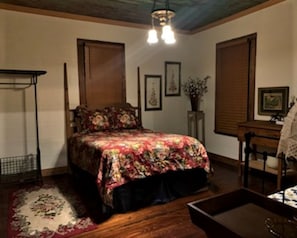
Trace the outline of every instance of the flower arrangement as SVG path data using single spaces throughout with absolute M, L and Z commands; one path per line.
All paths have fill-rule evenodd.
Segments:
M 193 97 L 201 98 L 208 90 L 207 85 L 207 81 L 210 76 L 206 76 L 204 79 L 200 79 L 199 77 L 194 78 L 190 77 L 188 79 L 182 86 L 183 89 L 186 96 Z
M 206 76 L 204 79 L 200 79 L 199 77 L 194 78 L 190 77 L 188 79 L 183 85 L 182 83 L 182 87 L 184 91 L 185 95 L 189 96 L 191 103 L 192 112 L 193 111 L 199 111 L 200 109 L 200 100 L 204 94 L 208 91 L 207 85 L 207 81 L 209 77 L 210 76 Z

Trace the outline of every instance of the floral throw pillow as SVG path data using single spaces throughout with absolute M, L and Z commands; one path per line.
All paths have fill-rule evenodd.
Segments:
M 107 112 L 109 117 L 112 124 L 112 128 L 115 129 L 135 129 L 140 127 L 140 124 L 137 117 L 136 116 L 134 111 L 132 110 L 120 108 L 112 107 L 110 107 L 105 109 Z
M 110 129 L 110 125 L 109 120 L 107 115 L 104 111 L 96 110 L 93 111 L 88 109 L 86 106 L 79 106 L 75 109 L 77 114 L 79 131 L 86 132 L 92 132 L 106 130 Z
M 107 130 L 110 128 L 110 124 L 107 115 L 103 112 L 99 111 L 95 111 L 91 113 L 90 113 L 87 120 L 87 130 L 91 132 Z
M 86 130 L 86 118 L 88 118 L 88 115 L 90 112 L 87 107 L 86 105 L 80 105 L 76 107 L 75 112 L 75 121 L 79 132 Z

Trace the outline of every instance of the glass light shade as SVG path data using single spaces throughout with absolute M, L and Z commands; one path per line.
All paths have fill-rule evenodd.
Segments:
M 151 29 L 150 31 L 149 29 L 147 42 L 150 44 L 154 44 L 158 42 L 157 31 L 155 29 Z
M 161 37 L 164 41 L 168 36 L 169 38 L 170 32 L 172 32 L 171 26 L 169 25 L 164 25 L 162 28 L 162 33 Z
M 166 44 L 174 44 L 176 41 L 174 34 L 174 33 L 172 30 L 166 37 L 164 41 L 165 41 Z
M 174 32 L 172 30 L 170 25 L 165 25 L 164 27 L 163 25 L 161 38 L 165 41 L 166 44 L 173 44 L 177 41 L 175 39 Z

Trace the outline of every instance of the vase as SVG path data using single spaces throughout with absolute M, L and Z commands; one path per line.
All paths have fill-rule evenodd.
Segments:
M 199 111 L 200 109 L 200 101 L 198 96 L 192 95 L 191 97 L 190 95 L 191 107 L 192 111 Z

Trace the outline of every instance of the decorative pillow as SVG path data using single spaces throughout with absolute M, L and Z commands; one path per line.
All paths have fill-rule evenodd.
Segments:
M 77 107 L 76 110 L 78 121 L 79 130 L 81 131 L 88 132 L 92 132 L 106 130 L 110 129 L 110 125 L 109 120 L 107 115 L 104 111 L 96 110 L 93 111 L 88 109 L 87 107 L 82 105 Z
M 90 112 L 87 107 L 86 105 L 80 105 L 76 107 L 75 112 L 75 121 L 79 132 L 86 130 L 86 123 L 85 123 L 87 119 Z
M 86 122 L 86 129 L 91 132 L 106 130 L 107 130 L 110 128 L 110 124 L 107 115 L 103 112 L 97 110 L 93 112 L 89 114 L 89 115 Z
M 104 109 L 107 112 L 109 119 L 112 124 L 112 128 L 115 129 L 135 129 L 140 127 L 140 123 L 137 117 L 136 116 L 135 112 L 133 109 L 123 108 L 109 107 Z

